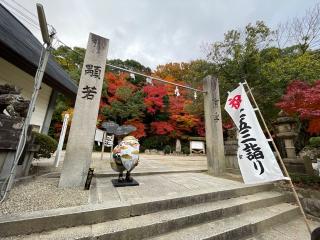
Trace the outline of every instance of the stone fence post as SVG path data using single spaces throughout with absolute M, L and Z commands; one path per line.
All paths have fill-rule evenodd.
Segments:
M 203 88 L 206 92 L 204 96 L 205 127 L 206 131 L 206 149 L 208 170 L 209 174 L 215 175 L 215 176 L 219 175 L 225 171 L 225 163 L 224 146 L 222 125 L 221 112 L 219 90 L 219 86 L 218 79 L 212 76 L 207 76 L 203 81 Z

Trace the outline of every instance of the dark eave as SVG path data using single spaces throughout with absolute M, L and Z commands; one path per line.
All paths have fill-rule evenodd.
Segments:
M 36 37 L 14 16 L 0 3 L 0 56 L 19 68 L 32 76 L 35 75 L 41 52 L 42 46 Z M 77 85 L 63 69 L 55 61 L 52 56 L 50 56 L 44 76 L 43 81 L 45 83 L 54 89 L 74 99 L 77 93 Z

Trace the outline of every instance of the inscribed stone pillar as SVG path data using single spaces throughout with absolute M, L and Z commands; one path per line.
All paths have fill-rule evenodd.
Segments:
M 68 140 L 66 152 L 60 179 L 59 187 L 80 187 L 84 186 L 89 167 L 91 162 L 93 145 L 99 105 L 101 94 L 102 86 L 104 79 L 105 67 L 107 55 L 109 40 L 94 34 L 90 33 L 81 75 L 74 111 L 73 117 Z
M 219 175 L 225 171 L 225 163 L 224 146 L 221 113 L 218 79 L 212 76 L 207 76 L 204 80 L 203 85 L 204 89 L 206 92 L 204 96 L 205 125 L 206 135 L 206 150 L 208 170 L 209 174 L 215 175 Z

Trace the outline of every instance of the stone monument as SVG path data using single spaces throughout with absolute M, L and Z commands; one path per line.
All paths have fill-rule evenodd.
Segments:
M 101 94 L 102 86 L 104 79 L 105 69 L 109 40 L 100 36 L 90 33 L 84 61 L 75 105 L 74 112 L 67 145 L 66 153 L 59 183 L 59 187 L 83 187 L 85 184 L 92 157 L 92 151 L 96 126 L 98 112 Z
M 179 152 L 180 154 L 182 150 L 181 141 L 180 139 L 176 139 L 176 145 L 175 152 L 179 154 Z

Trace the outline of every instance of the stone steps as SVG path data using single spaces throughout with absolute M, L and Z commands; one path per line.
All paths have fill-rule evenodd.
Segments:
M 275 240 L 310 240 L 310 234 L 307 228 L 303 218 L 301 215 L 300 217 L 287 221 L 286 222 L 282 224 L 278 224 L 273 226 L 262 233 L 257 234 L 253 236 L 243 239 L 244 240 L 266 240 L 270 239 Z M 320 222 L 314 221 L 309 221 L 312 230 L 319 227 L 320 226 Z
M 196 240 L 200 239 L 204 240 L 232 240 L 241 239 L 265 231 L 275 224 L 285 222 L 289 219 L 295 218 L 299 213 L 298 207 L 287 203 L 283 203 L 271 206 L 248 211 L 238 215 L 227 218 L 198 225 L 153 238 L 151 240 L 192 240 Z
M 0 238 L 8 236 L 24 235 L 29 234 L 48 231 L 52 231 L 56 229 L 75 227 L 79 226 L 84 229 L 92 224 L 105 223 L 110 224 L 113 220 L 129 219 L 134 216 L 139 216 L 174 209 L 180 209 L 185 207 L 194 206 L 198 207 L 200 204 L 209 203 L 213 205 L 218 201 L 224 200 L 232 198 L 236 199 L 242 196 L 251 195 L 262 192 L 269 191 L 273 188 L 273 184 L 266 184 L 262 185 L 254 185 L 235 187 L 226 190 L 214 191 L 211 189 L 205 189 L 197 191 L 182 193 L 175 197 L 169 196 L 158 198 L 136 200 L 132 202 L 111 202 L 99 204 L 94 204 L 75 207 L 57 209 L 34 212 L 16 216 L 6 216 L 0 217 Z M 283 200 L 283 196 L 272 196 L 273 201 Z M 233 209 L 241 208 L 238 206 L 233 206 Z
M 246 195 L 240 195 L 229 199 L 225 198 L 203 202 L 193 202 L 193 205 L 164 210 L 159 209 L 152 213 L 123 218 L 116 220 L 82 226 L 67 228 L 62 228 L 44 233 L 20 236 L 7 239 L 113 239 L 139 239 L 148 238 L 174 231 L 176 232 L 156 238 L 157 239 L 202 239 L 203 234 L 196 229 L 202 229 L 208 233 L 213 232 L 209 229 L 214 225 L 222 232 L 214 231 L 217 236 L 223 234 L 242 234 L 247 237 L 249 233 L 259 232 L 262 228 L 283 220 L 283 217 L 293 217 L 297 212 L 297 207 L 284 202 L 288 200 L 287 197 L 277 192 L 267 191 L 257 191 L 257 192 Z M 211 238 L 214 239 L 238 239 L 236 238 Z M 196 236 L 191 234 L 196 232 Z M 131 215 L 137 215 L 132 212 Z M 178 238 L 180 235 L 184 238 Z

